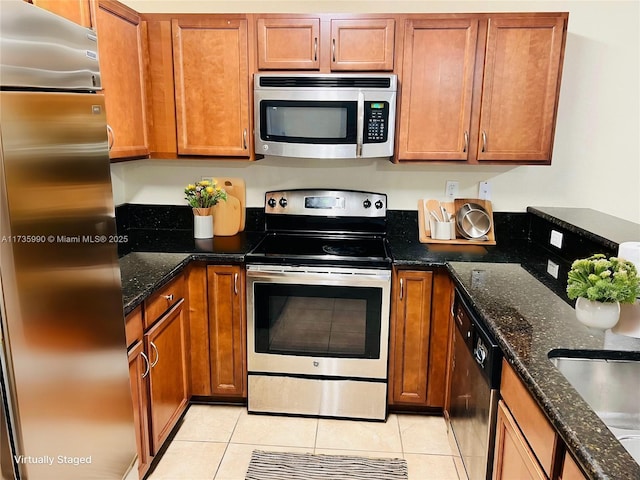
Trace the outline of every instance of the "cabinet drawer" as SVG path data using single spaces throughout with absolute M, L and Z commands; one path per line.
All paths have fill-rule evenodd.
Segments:
M 125 331 L 127 347 L 129 347 L 137 341 L 142 340 L 143 334 L 143 321 L 142 308 L 143 307 L 139 306 L 127 315 L 125 319 Z
M 156 290 L 145 302 L 144 328 L 147 329 L 164 313 L 184 297 L 184 277 L 180 275 L 162 287 Z
M 501 384 L 501 395 L 538 460 L 549 478 L 551 475 L 557 438 L 555 431 L 540 408 L 530 394 L 525 386 L 509 364 L 503 360 Z

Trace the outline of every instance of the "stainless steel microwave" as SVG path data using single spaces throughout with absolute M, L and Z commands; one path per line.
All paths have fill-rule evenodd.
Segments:
M 257 154 L 277 156 L 308 158 L 357 158 L 388 157 L 393 155 L 396 105 L 397 77 L 391 74 L 254 74 L 255 149 Z

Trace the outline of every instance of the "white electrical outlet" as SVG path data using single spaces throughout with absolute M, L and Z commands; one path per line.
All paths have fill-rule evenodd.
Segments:
M 445 195 L 447 198 L 452 200 L 458 197 L 459 191 L 459 182 L 457 181 L 447 181 L 446 184 L 445 191 Z
M 479 182 L 478 198 L 480 199 L 489 200 L 491 199 L 491 187 L 490 182 L 487 181 L 483 182 Z
M 553 278 L 557 279 L 559 274 L 559 265 L 552 261 L 552 260 L 548 259 L 547 266 L 547 273 L 553 277 Z
M 562 248 L 563 237 L 562 233 L 555 230 L 551 230 L 550 239 L 550 244 L 560 249 Z

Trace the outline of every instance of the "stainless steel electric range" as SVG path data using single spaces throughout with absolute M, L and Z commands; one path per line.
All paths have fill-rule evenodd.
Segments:
M 368 192 L 337 190 L 290 190 L 267 192 L 265 199 L 266 237 L 246 256 L 247 272 L 248 411 L 255 412 L 381 420 L 386 420 L 391 263 L 386 237 L 386 195 Z

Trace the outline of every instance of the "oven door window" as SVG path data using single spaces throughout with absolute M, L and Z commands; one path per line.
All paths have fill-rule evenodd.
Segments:
M 255 353 L 262 353 L 347 358 L 358 358 L 375 359 L 380 358 L 380 342 L 382 293 L 381 288 L 276 284 L 254 284 L 255 308 Z
M 287 101 L 261 100 L 260 105 L 260 136 L 263 141 L 270 141 L 290 143 L 347 144 L 356 144 L 357 116 L 357 102 L 335 101 Z

